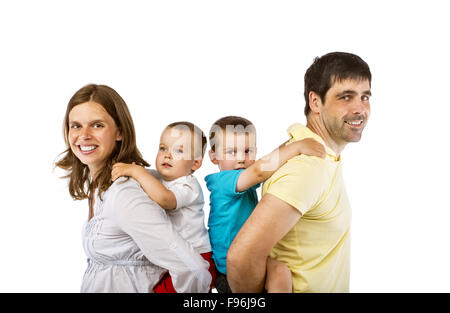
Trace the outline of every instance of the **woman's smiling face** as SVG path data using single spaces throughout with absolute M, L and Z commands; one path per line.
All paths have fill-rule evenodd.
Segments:
M 99 103 L 92 101 L 79 104 L 73 107 L 69 114 L 69 131 L 68 135 L 71 149 L 77 158 L 84 164 L 88 166 L 91 176 L 95 177 L 98 171 L 103 167 L 110 156 L 115 146 L 116 142 L 122 139 L 119 131 L 113 119 L 103 107 Z

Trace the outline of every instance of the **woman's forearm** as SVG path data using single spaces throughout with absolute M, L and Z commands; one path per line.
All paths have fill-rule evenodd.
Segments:
M 122 230 L 130 236 L 150 262 L 168 270 L 172 278 L 173 285 L 177 292 L 184 293 L 188 292 L 191 293 L 208 292 L 211 282 L 211 275 L 208 270 L 210 264 L 201 257 L 199 253 L 175 231 L 167 215 L 155 202 L 151 201 L 138 185 L 133 186 L 129 184 L 128 186 L 121 186 L 115 197 L 114 204 L 116 208 L 114 217 Z

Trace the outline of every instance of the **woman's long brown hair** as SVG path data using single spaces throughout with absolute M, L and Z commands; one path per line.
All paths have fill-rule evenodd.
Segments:
M 67 149 L 59 155 L 64 155 L 54 165 L 67 171 L 67 175 L 61 178 L 69 178 L 69 192 L 73 199 L 78 200 L 89 198 L 93 189 L 98 188 L 100 199 L 103 192 L 107 190 L 112 184 L 111 175 L 112 166 L 115 162 L 134 163 L 143 166 L 150 166 L 143 158 L 136 145 L 136 138 L 134 125 L 129 111 L 125 102 L 119 94 L 113 89 L 107 86 L 103 85 L 90 84 L 82 88 L 75 93 L 68 103 L 64 119 L 63 129 L 65 141 Z M 94 181 L 90 181 L 89 172 L 89 168 L 78 159 L 73 153 L 71 149 L 68 135 L 69 131 L 69 114 L 73 107 L 89 101 L 93 101 L 103 106 L 103 107 L 113 119 L 120 132 L 122 140 L 117 142 L 110 156 Z

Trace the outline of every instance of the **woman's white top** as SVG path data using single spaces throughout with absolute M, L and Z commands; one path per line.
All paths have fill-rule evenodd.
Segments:
M 202 253 L 211 252 L 211 248 L 208 231 L 205 226 L 204 209 L 203 211 L 204 199 L 202 189 L 197 179 L 192 175 L 183 176 L 171 181 L 165 181 L 156 170 L 148 170 L 156 178 L 169 190 L 176 196 L 177 208 L 166 211 L 175 229 L 180 235 L 184 239 L 190 243 L 197 252 Z
M 127 179 L 122 177 L 115 181 L 102 196 L 102 200 L 95 192 L 94 217 L 86 223 L 83 232 L 83 241 L 84 249 L 88 257 L 88 265 L 82 281 L 81 292 L 152 292 L 154 287 L 167 270 L 171 276 L 175 290 L 180 293 L 187 292 L 209 292 L 212 277 L 208 271 L 209 263 L 200 256 L 189 243 L 178 234 L 164 210 L 149 198 L 137 182 L 131 178 Z

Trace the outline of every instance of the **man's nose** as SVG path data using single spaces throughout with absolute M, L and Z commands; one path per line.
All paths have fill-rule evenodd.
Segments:
M 358 99 L 354 101 L 352 109 L 352 113 L 355 114 L 363 114 L 367 113 L 369 107 L 367 103 L 361 99 Z

